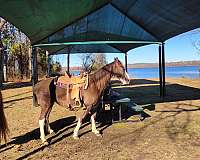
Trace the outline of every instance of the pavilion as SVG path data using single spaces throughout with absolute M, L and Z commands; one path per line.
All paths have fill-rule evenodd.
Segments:
M 165 94 L 165 55 L 164 42 L 169 39 L 175 36 L 193 29 L 200 27 L 200 0 L 176 0 L 170 1 L 164 0 L 160 1 L 154 0 L 86 0 L 79 0 L 42 0 L 44 1 L 32 0 L 28 1 L 24 0 L 18 0 L 12 1 L 0 0 L 0 16 L 2 17 L 16 26 L 30 38 L 32 46 L 32 76 L 33 86 L 37 81 L 37 46 L 47 50 L 49 54 L 68 54 L 68 60 L 71 53 L 123 53 L 125 56 L 125 65 L 127 68 L 127 52 L 132 49 L 142 46 L 152 44 L 158 44 L 159 66 L 160 94 L 163 98 Z M 68 61 L 68 69 L 69 67 L 69 59 Z

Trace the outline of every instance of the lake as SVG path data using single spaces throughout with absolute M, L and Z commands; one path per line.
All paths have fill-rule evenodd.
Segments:
M 196 78 L 200 78 L 200 74 L 199 67 L 197 66 L 178 66 L 174 67 L 166 67 L 165 69 L 166 73 L 166 77 L 181 78 L 179 77 Z M 128 68 L 128 72 L 130 77 L 139 78 L 154 78 L 159 77 L 159 69 L 157 68 Z
M 177 66 L 175 67 L 166 67 L 166 77 L 181 78 L 179 77 L 196 78 L 200 78 L 199 66 Z M 158 78 L 159 76 L 159 69 L 157 68 L 128 68 L 128 73 L 130 77 L 139 78 Z M 71 71 L 72 74 L 77 75 L 81 72 L 78 71 Z

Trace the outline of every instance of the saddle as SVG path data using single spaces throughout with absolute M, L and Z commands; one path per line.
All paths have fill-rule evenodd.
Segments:
M 70 107 L 73 107 L 71 106 L 80 108 L 81 106 L 81 99 L 83 99 L 83 90 L 88 88 L 88 73 L 84 72 L 82 75 L 78 76 L 72 76 L 68 74 L 63 75 L 65 76 L 60 76 L 57 80 L 56 84 L 58 87 L 65 88 L 67 91 L 66 97 L 67 101 L 67 105 L 72 109 L 75 109 Z

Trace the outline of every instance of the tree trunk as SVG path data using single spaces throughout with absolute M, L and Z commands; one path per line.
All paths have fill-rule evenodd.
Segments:
M 21 81 L 23 79 L 24 69 L 25 68 L 22 68 L 26 66 L 23 66 L 22 51 L 22 47 L 20 43 L 20 51 L 18 59 L 19 64 L 20 76 Z
M 5 51 L 3 56 L 4 58 L 4 63 L 3 67 L 4 73 L 4 81 L 7 82 L 8 80 L 8 51 L 6 48 L 6 53 Z
M 29 77 L 31 80 L 32 74 L 32 50 L 31 45 L 28 50 L 28 57 L 29 55 L 28 59 L 29 63 L 28 61 L 29 65 L 28 67 L 29 69 L 28 68 L 29 72 Z
M 2 88 L 2 85 L 4 81 L 4 72 L 3 71 L 4 58 L 3 58 L 3 44 L 0 38 L 0 88 Z M 1 38 L 1 37 L 0 37 Z

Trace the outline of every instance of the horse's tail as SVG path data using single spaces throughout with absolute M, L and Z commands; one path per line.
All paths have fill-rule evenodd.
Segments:
M 4 113 L 3 104 L 2 95 L 0 91 L 0 143 L 2 139 L 6 142 L 7 142 L 7 138 L 9 133 L 9 131 L 6 118 Z

